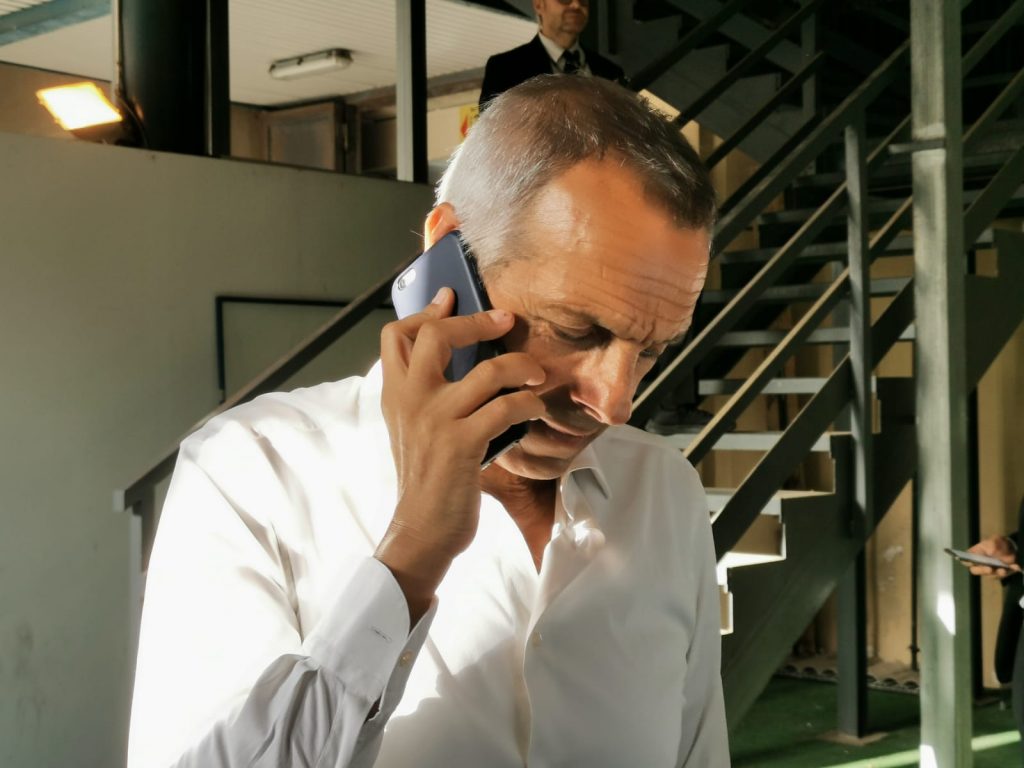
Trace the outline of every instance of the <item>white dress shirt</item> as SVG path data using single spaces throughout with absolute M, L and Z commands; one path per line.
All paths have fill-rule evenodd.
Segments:
M 610 428 L 579 456 L 558 485 L 555 524 L 538 573 L 521 532 L 496 499 L 483 495 L 479 531 L 469 549 L 455 560 L 426 616 L 410 632 L 407 605 L 389 570 L 371 556 L 395 508 L 396 484 L 387 433 L 380 411 L 380 364 L 367 376 L 259 398 L 213 420 L 183 444 L 160 522 L 148 576 L 129 743 L 129 768 L 181 766 L 688 766 L 712 768 L 729 764 L 720 676 L 719 608 L 710 525 L 702 488 L 693 467 L 661 439 L 629 427 Z
M 580 67 L 576 74 L 592 75 L 584 52 L 578 41 L 569 48 L 564 48 L 545 36 L 542 32 L 537 32 L 540 40 L 552 61 L 552 74 L 558 74 L 564 72 L 565 64 L 562 57 L 567 49 L 579 55 Z

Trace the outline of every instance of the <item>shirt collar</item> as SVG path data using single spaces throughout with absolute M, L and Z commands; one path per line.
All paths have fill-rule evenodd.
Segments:
M 586 60 L 585 55 L 580 45 L 578 40 L 568 49 L 563 48 L 555 42 L 546 37 L 542 32 L 537 32 L 541 42 L 552 61 L 557 64 L 565 51 L 570 50 L 576 53 L 580 56 L 580 64 L 582 67 Z
M 608 503 L 611 497 L 611 490 L 599 461 L 598 453 L 591 444 L 586 447 L 572 462 L 559 481 L 558 493 L 560 500 L 558 507 L 561 511 L 556 514 L 556 523 L 561 523 L 559 527 L 577 531 L 576 535 L 582 535 L 587 530 L 600 530 L 609 507 Z M 564 515 L 560 521 L 558 515 Z
M 605 500 L 611 499 L 611 490 L 604 472 L 600 464 L 597 452 L 593 444 L 589 444 L 576 456 L 563 476 L 562 481 L 564 483 L 571 480 L 582 486 L 588 486 L 592 484 L 601 494 Z

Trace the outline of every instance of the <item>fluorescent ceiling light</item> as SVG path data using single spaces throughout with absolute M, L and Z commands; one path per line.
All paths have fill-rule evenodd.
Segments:
M 343 49 L 331 49 L 275 61 L 270 65 L 269 74 L 276 79 L 291 79 L 309 75 L 344 69 L 352 63 L 352 57 L 350 51 Z
M 77 84 L 44 89 L 37 92 L 37 97 L 64 130 L 71 131 L 95 126 L 121 122 L 122 116 L 97 86 L 89 81 Z

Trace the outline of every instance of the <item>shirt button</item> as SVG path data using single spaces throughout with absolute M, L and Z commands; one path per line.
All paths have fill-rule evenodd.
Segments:
M 400 655 L 399 660 L 399 665 L 402 667 L 408 667 L 412 661 L 413 655 L 411 651 L 407 650 Z
M 543 638 L 541 633 L 536 631 L 531 634 L 530 640 L 530 644 L 535 648 L 541 646 L 543 642 Z

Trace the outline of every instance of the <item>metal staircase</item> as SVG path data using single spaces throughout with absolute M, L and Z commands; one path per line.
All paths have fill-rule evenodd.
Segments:
M 904 40 L 884 51 L 842 47 L 837 55 L 814 44 L 841 35 L 832 25 L 838 0 L 773 5 L 790 12 L 769 22 L 749 12 L 753 0 L 666 0 L 656 3 L 609 2 L 601 5 L 603 47 L 631 72 L 634 84 L 681 108 L 677 123 L 696 118 L 724 139 L 707 163 L 712 166 L 738 148 L 762 163 L 754 176 L 724 201 L 713 241 L 723 283 L 703 295 L 701 330 L 636 401 L 632 423 L 643 427 L 667 393 L 698 370 L 700 395 L 728 398 L 702 432 L 671 437 L 695 465 L 716 453 L 742 451 L 758 457 L 738 487 L 708 489 L 723 596 L 723 675 L 730 726 L 739 722 L 808 623 L 862 550 L 865 542 L 916 468 L 914 381 L 873 376 L 874 367 L 898 340 L 914 340 L 913 278 L 870 278 L 871 261 L 913 253 L 910 154 L 922 148 L 911 141 L 908 91 L 910 46 L 903 20 L 886 2 L 877 4 L 889 32 Z M 998 93 L 965 118 L 964 241 L 969 249 L 993 248 L 998 252 L 998 276 L 967 275 L 968 379 L 972 388 L 1024 317 L 1024 235 L 992 227 L 999 217 L 1024 210 L 1024 150 L 1019 142 L 992 142 L 1007 122 L 1000 120 L 1024 91 L 1024 74 L 997 79 Z M 208 417 L 276 388 L 380 305 L 401 265 Z M 142 477 L 115 496 L 116 508 L 139 516 L 144 527 L 140 566 L 144 569 L 158 517 L 155 488 L 173 469 L 175 446 Z M 1024 0 L 1015 0 L 968 38 L 962 64 L 965 79 L 1024 17 Z M 744 432 L 734 429 L 751 405 L 765 397 L 801 397 L 800 410 L 774 431 Z M 810 343 L 834 348 L 834 366 L 813 377 L 786 376 L 788 360 Z M 798 489 L 789 481 L 805 458 L 815 452 L 829 456 L 834 474 L 829 487 Z M 821 75 L 853 85 L 833 103 L 815 98 Z M 765 352 L 749 375 L 733 372 L 748 350 L 757 347 Z M 757 233 L 757 248 L 730 249 L 740 234 Z M 887 300 L 886 308 L 872 322 L 870 298 Z M 779 198 L 787 201 L 784 210 L 767 210 Z M 870 500 L 857 499 L 862 487 L 870 488 Z M 871 482 L 857 486 L 867 466 Z
M 845 409 L 857 402 L 856 381 L 870 382 L 872 370 L 897 340 L 913 340 L 913 285 L 909 278 L 869 279 L 872 260 L 912 253 L 909 106 L 882 139 L 868 140 L 866 125 L 886 125 L 869 117 L 877 103 L 898 101 L 901 72 L 907 68 L 908 43 L 902 43 L 828 114 L 813 116 L 764 163 L 755 179 L 727 198 L 715 239 L 723 283 L 740 286 L 708 291 L 703 300 L 713 318 L 635 405 L 633 423 L 642 427 L 668 389 L 699 368 L 716 376 L 700 380 L 700 394 L 730 397 L 700 434 L 675 439 L 694 464 L 715 453 L 757 452 L 755 465 L 737 489 L 709 491 L 723 599 L 723 675 L 730 726 L 735 726 L 858 555 L 864 543 L 914 472 L 916 457 L 912 379 L 878 379 L 873 386 L 881 430 L 872 436 L 870 514 L 858 511 L 852 486 L 858 443 L 849 433 L 835 431 Z M 995 247 L 999 255 L 998 277 L 968 276 L 968 379 L 971 390 L 1023 317 L 1024 237 L 989 227 L 991 220 L 1023 210 L 1021 149 L 972 155 L 1022 89 L 1024 79 L 1012 76 L 965 133 L 965 241 L 972 250 Z M 784 432 L 738 432 L 733 427 L 758 399 L 789 394 L 810 396 Z M 784 363 L 807 344 L 833 345 L 840 361 L 824 378 L 783 378 Z M 1012 5 L 966 48 L 962 69 L 966 78 L 1022 14 L 1020 3 Z M 788 482 L 809 452 L 828 450 L 835 474 L 831 490 L 793 490 Z M 870 326 L 840 319 L 855 306 L 867 307 L 871 297 L 893 297 L 884 313 Z M 745 349 L 770 348 L 762 363 L 747 377 L 725 377 Z M 760 247 L 734 251 L 727 246 L 744 228 L 752 225 L 760 233 Z M 794 29 L 823 4 L 804 3 L 779 29 Z M 751 213 L 782 193 L 791 205 L 785 211 Z M 808 280 L 829 263 L 838 275 L 830 284 Z M 786 309 L 799 318 L 785 329 L 768 328 Z M 812 163 L 835 166 L 829 172 L 807 175 L 802 172 Z M 867 360 L 846 352 L 852 345 L 870 353 Z M 831 159 L 843 145 L 844 163 L 836 167 Z M 871 393 L 859 410 L 872 415 Z M 673 5 L 686 10 L 686 0 L 674 0 Z

